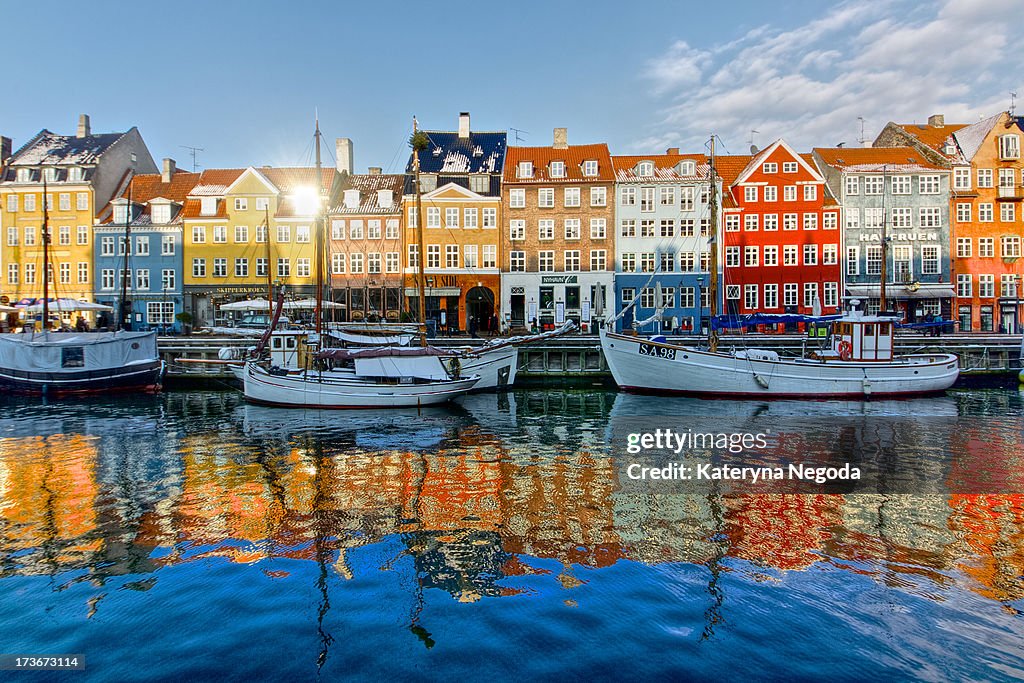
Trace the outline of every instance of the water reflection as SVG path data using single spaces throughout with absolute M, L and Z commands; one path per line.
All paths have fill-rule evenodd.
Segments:
M 217 560 L 245 566 L 273 580 L 288 581 L 297 561 L 316 564 L 318 665 L 326 663 L 337 640 L 329 625 L 333 591 L 362 574 L 396 572 L 408 596 L 405 628 L 428 649 L 441 637 L 423 618 L 425 595 L 441 592 L 464 604 L 497 597 L 553 595 L 572 607 L 590 572 L 626 562 L 673 571 L 680 566 L 700 567 L 703 576 L 701 638 L 710 639 L 728 622 L 726 574 L 738 572 L 752 582 L 777 581 L 783 573 L 818 568 L 848 572 L 936 602 L 963 589 L 1006 606 L 1024 597 L 1024 497 L 1017 495 L 776 494 L 726 495 L 715 491 L 677 496 L 623 490 L 605 436 L 616 418 L 635 415 L 710 416 L 720 420 L 838 414 L 871 418 L 881 416 L 989 416 L 937 436 L 920 429 L 891 436 L 910 448 L 926 452 L 935 438 L 952 440 L 953 461 L 937 460 L 917 474 L 958 482 L 992 458 L 1005 459 L 1005 483 L 1018 484 L 1022 446 L 1019 396 L 966 394 L 924 401 L 853 403 L 743 403 L 638 397 L 603 392 L 546 390 L 541 392 L 469 396 L 455 408 L 375 414 L 284 410 L 251 406 L 226 393 L 175 394 L 123 403 L 7 406 L 0 434 L 0 579 L 47 574 L 59 588 L 85 582 L 97 588 L 89 598 L 90 617 L 103 608 L 104 585 L 114 577 L 131 577 L 123 587 L 148 591 L 163 568 Z M 818 423 L 801 437 L 800 449 L 838 454 L 867 449 L 876 433 L 842 424 L 830 432 Z M 381 562 L 352 559 L 371 545 L 381 550 Z

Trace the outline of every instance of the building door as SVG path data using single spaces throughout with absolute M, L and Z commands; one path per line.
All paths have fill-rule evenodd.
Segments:
M 466 323 L 468 328 L 470 318 L 475 318 L 477 322 L 477 328 L 482 331 L 490 331 L 494 309 L 494 294 L 488 287 L 474 287 L 466 293 L 466 311 L 467 319 Z
M 525 294 L 513 294 L 511 297 L 511 318 L 510 323 L 514 326 L 520 327 L 525 325 Z
M 1001 307 L 1001 327 L 1000 332 L 1007 334 L 1014 334 L 1016 331 L 1016 313 L 1014 309 L 1005 307 Z
M 212 310 L 211 301 L 208 296 L 198 295 L 193 298 L 195 310 L 194 317 L 194 326 L 199 327 L 208 325 L 212 320 Z

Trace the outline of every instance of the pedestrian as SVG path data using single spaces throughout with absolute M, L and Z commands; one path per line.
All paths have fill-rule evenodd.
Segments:
M 78 315 L 76 320 L 75 329 L 76 332 L 88 332 L 88 326 L 83 316 L 82 315 Z
M 498 334 L 499 330 L 499 322 L 497 314 L 493 314 L 490 321 L 490 336 L 493 337 Z
M 468 328 L 469 334 L 471 338 L 478 338 L 477 333 L 478 326 L 476 316 L 471 317 L 468 323 Z

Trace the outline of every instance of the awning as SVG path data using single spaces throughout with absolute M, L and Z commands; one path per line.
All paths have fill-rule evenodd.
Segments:
M 449 297 L 453 296 L 457 297 L 461 296 L 461 290 L 457 287 L 441 287 L 439 288 L 427 287 L 425 291 L 425 296 Z M 410 297 L 416 297 L 420 294 L 418 288 L 405 288 L 405 296 Z
M 949 285 L 932 285 L 924 284 L 917 287 L 905 285 L 886 285 L 886 298 L 897 300 L 912 300 L 942 298 L 953 298 L 955 294 L 953 287 Z M 852 297 L 871 298 L 880 298 L 881 290 L 880 285 L 846 285 L 847 295 Z

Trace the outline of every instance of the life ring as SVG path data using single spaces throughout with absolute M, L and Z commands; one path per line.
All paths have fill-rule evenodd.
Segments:
M 853 348 L 851 342 L 846 339 L 839 344 L 838 349 L 839 355 L 842 360 L 847 361 L 851 359 L 852 355 Z

